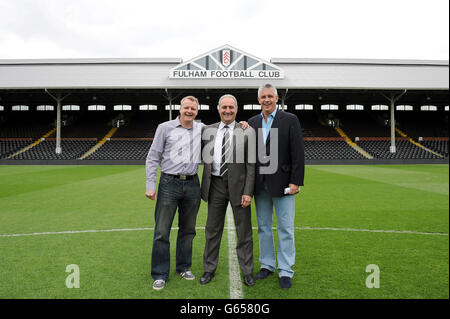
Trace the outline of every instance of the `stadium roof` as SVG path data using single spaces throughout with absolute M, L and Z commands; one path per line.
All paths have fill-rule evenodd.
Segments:
M 403 65 L 442 66 L 449 66 L 449 60 L 409 60 L 387 59 L 330 59 L 322 58 L 318 59 L 298 58 L 272 58 L 271 62 L 275 64 L 347 64 L 370 65 Z
M 403 89 L 414 90 L 449 90 L 449 61 L 411 60 L 377 60 L 273 58 L 268 62 L 228 45 L 224 45 L 186 62 L 179 58 L 117 59 L 62 59 L 0 60 L 0 89 L 166 89 L 232 89 L 255 88 L 262 84 L 269 82 L 280 88 L 297 89 L 332 89 L 397 90 Z
M 83 58 L 81 59 L 0 59 L 0 65 L 42 65 L 65 64 L 156 64 L 160 63 L 165 64 L 174 64 L 182 63 L 182 58 Z

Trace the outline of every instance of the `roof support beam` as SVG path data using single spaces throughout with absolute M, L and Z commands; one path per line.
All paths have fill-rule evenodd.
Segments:
M 285 109 L 285 100 L 288 92 L 288 88 L 286 88 L 286 90 L 282 93 L 281 98 L 281 110 L 284 111 Z
M 172 114 L 173 104 L 173 100 L 174 100 L 184 92 L 182 91 L 178 94 L 174 96 L 173 97 L 172 92 L 168 91 L 170 90 L 166 88 L 165 89 L 166 94 L 162 96 L 164 96 L 168 101 L 169 105 L 169 120 L 172 120 Z
M 56 134 L 56 145 L 55 152 L 56 154 L 60 154 L 62 153 L 61 140 L 61 103 L 65 98 L 71 94 L 70 92 L 63 96 L 61 91 L 57 91 L 55 95 L 53 95 L 46 89 L 45 88 L 45 92 L 53 98 L 57 103 L 57 113 Z
M 401 93 L 397 95 L 396 96 L 395 92 L 391 92 L 388 96 L 383 93 L 381 93 L 390 103 L 390 121 L 391 137 L 391 141 L 390 152 L 392 153 L 396 153 L 395 136 L 395 104 L 407 91 L 406 89 Z

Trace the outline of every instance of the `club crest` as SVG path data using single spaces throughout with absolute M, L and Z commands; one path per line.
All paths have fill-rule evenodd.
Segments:
M 228 67 L 231 63 L 231 50 L 227 49 L 223 49 L 225 50 L 222 50 L 222 64 L 226 67 Z

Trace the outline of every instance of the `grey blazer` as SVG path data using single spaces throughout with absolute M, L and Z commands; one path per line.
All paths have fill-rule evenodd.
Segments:
M 250 127 L 245 130 L 242 129 L 240 124 L 236 123 L 233 133 L 233 160 L 228 167 L 228 186 L 231 205 L 236 206 L 241 205 L 241 199 L 242 195 L 246 195 L 253 196 L 255 176 L 255 165 L 256 143 L 248 142 L 253 140 L 256 141 L 254 129 Z M 208 144 L 211 156 L 214 151 L 214 146 L 216 135 L 220 122 L 203 127 L 202 140 L 202 148 L 205 152 L 205 148 Z M 211 179 L 212 164 L 211 160 L 212 156 L 210 157 L 209 162 L 205 162 L 205 155 L 203 158 L 204 168 L 201 187 L 202 199 L 206 202 L 208 201 Z M 249 163 L 249 153 L 250 155 L 250 161 L 253 163 Z

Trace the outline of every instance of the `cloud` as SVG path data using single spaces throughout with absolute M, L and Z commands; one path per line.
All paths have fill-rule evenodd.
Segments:
M 325 0 L 308 1 L 272 0 L 234 0 L 222 1 L 202 0 L 180 1 L 171 0 L 157 1 L 131 0 L 124 1 L 114 0 L 0 0 L 0 58 L 46 58 L 117 57 L 180 57 L 186 60 L 227 43 L 269 61 L 272 57 L 387 58 L 448 59 L 449 49 L 448 0 L 402 0 L 390 1 L 386 0 L 370 1 L 344 0 L 339 1 Z

